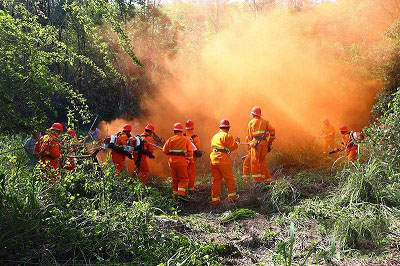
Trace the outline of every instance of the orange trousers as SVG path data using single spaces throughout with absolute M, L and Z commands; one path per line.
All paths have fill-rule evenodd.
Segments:
M 187 166 L 171 166 L 172 174 L 172 182 L 171 184 L 173 193 L 173 197 L 181 196 L 185 196 L 186 194 L 186 190 L 188 186 L 188 180 L 189 182 L 188 174 L 188 170 Z
M 355 149 L 351 149 L 346 151 L 348 161 L 354 163 L 357 159 L 358 158 L 357 154 L 357 150 Z
M 249 151 L 245 158 L 243 162 L 243 172 L 242 179 L 246 181 L 250 180 L 251 172 L 251 156 L 250 151 Z
M 222 183 L 222 179 L 224 179 L 227 187 L 228 193 L 228 201 L 232 201 L 238 198 L 238 196 L 236 193 L 235 182 L 234 173 L 233 175 L 232 165 L 211 165 L 212 180 L 211 203 L 214 206 L 218 205 L 221 201 L 220 198 Z
M 266 161 L 266 157 L 268 153 L 268 145 L 267 141 L 263 140 L 258 144 L 257 148 L 251 147 L 250 153 L 251 159 L 251 165 L 253 181 L 256 182 L 264 182 L 269 183 L 272 181 L 272 177 L 268 169 L 267 163 Z
M 190 191 L 194 191 L 195 187 L 195 180 L 196 164 L 196 160 L 193 160 L 195 161 L 189 163 L 188 166 L 188 174 L 189 178 L 188 185 L 188 190 Z
M 324 138 L 323 141 L 323 150 L 324 154 L 328 154 L 328 152 L 334 149 L 334 139 L 330 138 Z
M 115 177 L 116 176 L 117 176 L 121 174 L 121 173 L 126 171 L 125 156 L 117 152 L 113 151 L 111 153 L 111 157 L 114 165 L 116 169 Z
M 148 158 L 144 155 L 142 155 L 140 165 L 138 169 L 136 169 L 138 176 L 139 174 L 140 179 L 143 184 L 146 184 L 148 180 L 150 169 L 149 170 L 149 165 L 147 159 Z M 139 155 L 135 154 L 133 155 L 135 162 L 136 160 L 138 156 Z

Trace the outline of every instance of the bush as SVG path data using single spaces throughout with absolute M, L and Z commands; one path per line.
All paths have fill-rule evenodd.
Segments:
M 89 160 L 80 162 L 74 171 L 61 171 L 58 185 L 48 191 L 48 185 L 40 176 L 39 166 L 31 165 L 22 152 L 16 152 L 1 159 L 0 170 L 0 241 L 2 245 L 0 252 L 0 264 L 24 263 L 55 264 L 61 263 L 110 264 L 126 263 L 154 265 L 159 263 L 192 265 L 205 264 L 218 264 L 216 246 L 194 242 L 174 231 L 161 228 L 156 221 L 155 215 L 160 213 L 176 215 L 177 209 L 176 202 L 169 197 L 170 193 L 169 189 L 158 189 L 145 186 L 138 180 L 115 182 L 113 168 L 107 165 L 95 166 Z M 2 137 L 12 146 L 20 142 L 22 138 Z

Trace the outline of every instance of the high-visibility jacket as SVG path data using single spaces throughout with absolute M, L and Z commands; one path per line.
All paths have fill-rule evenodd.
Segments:
M 269 145 L 270 143 L 271 145 L 275 138 L 275 130 L 270 124 L 267 120 L 265 120 L 262 118 L 258 117 L 254 117 L 253 119 L 249 121 L 248 126 L 247 136 L 246 139 L 251 142 L 252 142 L 253 145 L 258 141 L 255 139 L 264 136 L 265 139 L 267 139 L 269 135 Z
M 38 153 L 41 159 L 52 160 L 50 161 L 55 160 L 56 162 L 57 158 L 59 158 L 61 154 L 59 145 L 60 143 L 57 137 L 54 133 L 50 132 L 50 133 L 45 135 L 41 137 L 35 145 L 34 148 L 36 153 L 37 152 Z
M 193 159 L 193 148 L 191 143 L 189 139 L 184 136 L 182 132 L 177 132 L 176 134 L 167 140 L 163 147 L 163 152 L 170 157 L 169 158 L 168 162 L 170 166 L 188 166 L 188 163 L 187 159 Z
M 233 136 L 228 133 L 225 129 L 221 129 L 217 134 L 215 134 L 211 140 L 211 147 L 212 151 L 210 155 L 211 163 L 211 164 L 216 165 L 232 165 L 232 161 L 230 155 L 229 156 L 230 153 L 238 148 L 238 144 L 235 140 Z

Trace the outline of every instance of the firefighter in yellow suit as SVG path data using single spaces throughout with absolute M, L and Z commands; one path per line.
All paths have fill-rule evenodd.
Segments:
M 212 188 L 211 195 L 212 199 L 211 204 L 214 206 L 218 205 L 221 201 L 220 198 L 222 182 L 222 179 L 224 179 L 227 187 L 228 193 L 228 200 L 233 201 L 239 198 L 239 196 L 236 192 L 235 184 L 235 180 L 232 167 L 232 161 L 230 155 L 230 153 L 238 148 L 238 144 L 240 143 L 240 139 L 237 136 L 236 139 L 228 133 L 230 128 L 230 124 L 228 120 L 224 119 L 219 126 L 220 130 L 217 134 L 214 135 L 211 141 L 211 147 L 212 151 L 210 155 L 211 162 L 212 182 Z

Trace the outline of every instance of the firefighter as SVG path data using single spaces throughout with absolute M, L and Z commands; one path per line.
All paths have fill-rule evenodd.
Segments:
M 250 149 L 251 170 L 253 182 L 257 183 L 260 182 L 264 182 L 271 185 L 272 178 L 267 166 L 266 159 L 267 154 L 271 151 L 272 145 L 275 138 L 275 130 L 268 121 L 261 118 L 261 108 L 257 106 L 254 106 L 251 112 L 252 119 L 248 124 L 248 130 L 246 140 L 249 141 Z
M 144 131 L 140 136 L 140 141 L 142 145 L 138 150 L 133 153 L 134 161 L 135 159 L 136 171 L 135 171 L 140 177 L 140 179 L 143 184 L 146 184 L 148 180 L 150 169 L 149 170 L 149 165 L 147 159 L 147 157 L 153 159 L 155 158 L 153 154 L 154 150 L 154 146 L 153 146 L 149 144 L 154 144 L 154 140 L 152 136 L 154 131 L 154 126 L 151 124 L 147 124 Z
M 188 190 L 190 192 L 194 192 L 195 188 L 195 182 L 196 162 L 196 158 L 201 156 L 202 154 L 200 151 L 200 140 L 198 136 L 194 132 L 194 122 L 191 120 L 187 120 L 186 125 L 186 137 L 189 139 L 192 144 L 194 151 L 194 156 L 193 160 L 189 162 L 188 167 L 188 173 L 189 177 Z
M 228 200 L 231 201 L 237 200 L 240 196 L 236 193 L 234 173 L 233 175 L 232 161 L 230 155 L 231 152 L 237 149 L 240 142 L 239 136 L 235 138 L 228 133 L 230 129 L 230 124 L 228 120 L 222 119 L 220 125 L 220 131 L 216 134 L 215 134 L 211 140 L 211 147 L 212 151 L 210 155 L 211 163 L 212 183 L 211 200 L 211 204 L 214 206 L 218 205 L 221 201 L 220 198 L 222 182 L 222 179 L 224 179 L 227 187 L 228 193 Z
M 68 155 L 75 155 L 75 150 L 77 146 L 78 142 L 78 141 L 75 130 L 74 129 L 70 129 L 66 132 L 65 136 L 61 142 L 62 146 L 65 147 L 65 153 Z M 73 158 L 64 158 L 61 162 L 62 168 L 66 170 L 74 170 L 75 168 L 75 162 Z
M 127 156 L 131 159 L 132 157 L 128 152 L 124 152 L 124 146 L 127 145 L 127 141 L 131 136 L 132 125 L 128 124 L 125 124 L 121 132 L 119 132 L 111 137 L 110 146 L 112 150 L 111 153 L 111 157 L 114 165 L 116 169 L 116 171 L 115 175 L 118 176 L 123 172 L 127 172 L 127 167 L 125 161 L 125 160 Z
M 188 174 L 188 161 L 193 161 L 193 148 L 190 140 L 183 135 L 183 125 L 180 123 L 175 123 L 173 127 L 174 133 L 175 135 L 167 140 L 163 147 L 163 152 L 169 156 L 168 164 L 171 168 L 172 172 L 172 190 L 174 198 L 183 201 L 188 201 L 188 198 L 186 196 L 186 191 L 188 184 L 189 179 Z
M 39 155 L 41 164 L 45 172 L 45 176 L 49 181 L 50 184 L 55 185 L 57 181 L 58 173 L 58 166 L 59 168 L 58 160 L 61 156 L 60 149 L 60 143 L 58 137 L 63 131 L 63 126 L 59 123 L 54 123 L 50 129 L 48 133 L 41 137 L 36 143 L 34 147 L 36 153 Z
M 354 163 L 357 159 L 357 153 L 358 143 L 364 139 L 364 137 L 361 133 L 353 131 L 349 131 L 346 125 L 340 125 L 339 129 L 342 135 L 342 147 L 336 149 L 329 152 L 329 154 L 333 154 L 333 153 L 345 151 L 346 152 L 347 160 L 350 162 Z
M 326 119 L 323 121 L 323 125 L 324 124 L 322 128 L 321 137 L 323 137 L 323 152 L 325 155 L 329 153 L 328 152 L 334 148 L 334 144 L 335 130 L 333 126 L 330 123 L 328 119 Z

